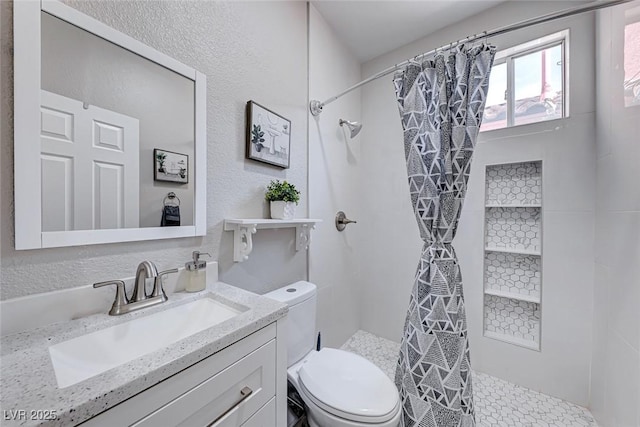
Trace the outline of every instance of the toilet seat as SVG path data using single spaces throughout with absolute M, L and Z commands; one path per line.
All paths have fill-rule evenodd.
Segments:
M 385 423 L 398 415 L 400 403 L 397 390 L 394 384 L 379 368 L 369 361 L 355 354 L 340 350 L 328 348 L 324 348 L 318 352 L 310 353 L 299 369 L 298 375 L 301 393 L 321 409 L 335 416 L 346 420 L 370 424 Z

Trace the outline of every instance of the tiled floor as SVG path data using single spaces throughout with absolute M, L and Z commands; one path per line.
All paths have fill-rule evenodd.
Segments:
M 587 409 L 528 389 L 482 373 L 473 373 L 474 394 L 476 409 L 476 422 L 478 427 L 501 427 L 505 426 L 524 427 L 597 427 L 597 424 Z M 363 331 L 358 331 L 343 345 L 342 349 L 358 354 L 370 360 L 381 368 L 393 380 L 399 345 L 394 342 Z

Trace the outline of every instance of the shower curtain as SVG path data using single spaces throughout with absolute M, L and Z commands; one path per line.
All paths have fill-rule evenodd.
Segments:
M 461 273 L 452 243 L 456 230 L 466 191 L 472 157 L 483 114 L 491 68 L 495 54 L 495 47 L 483 45 L 471 48 L 462 46 L 447 54 L 439 54 L 432 60 L 407 65 L 405 69 L 396 73 L 394 81 L 404 134 L 404 143 L 411 200 L 424 245 L 409 303 L 395 379 L 403 405 L 402 426 L 462 427 L 475 426 L 469 350 Z

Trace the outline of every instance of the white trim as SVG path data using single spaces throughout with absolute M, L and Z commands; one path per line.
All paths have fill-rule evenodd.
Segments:
M 504 342 L 522 347 L 528 349 L 537 351 L 541 351 L 540 344 L 535 342 L 508 335 L 490 331 L 484 331 L 484 337 Z
M 570 64 L 570 30 L 566 29 L 500 51 L 495 55 L 493 67 L 506 63 L 507 67 L 506 114 L 507 124 L 506 126 L 494 129 L 480 130 L 482 133 L 487 132 L 544 122 L 569 118 L 570 92 L 569 76 Z M 514 59 L 549 48 L 560 45 L 561 47 L 562 65 L 562 82 L 563 86 L 562 105 L 562 116 L 558 118 L 527 123 L 515 124 L 515 72 Z
M 507 253 L 512 254 L 517 254 L 535 256 L 541 256 L 541 252 L 540 251 L 536 251 L 519 249 L 505 248 L 489 247 L 485 247 L 485 252 Z
M 179 227 L 149 227 L 133 229 L 122 228 L 118 229 L 96 230 L 82 230 L 47 232 L 42 232 L 42 248 L 55 247 L 77 246 L 87 244 L 87 241 L 96 244 L 125 242 L 146 240 L 176 238 L 183 237 L 191 237 L 196 235 L 196 226 L 181 226 Z
M 539 297 L 535 296 L 504 291 L 496 289 L 489 288 L 485 288 L 484 295 L 490 295 L 510 299 L 532 303 L 539 304 L 541 302 Z
M 549 46 L 554 45 L 569 38 L 570 29 L 565 29 L 536 39 L 525 43 L 501 50 L 496 53 L 495 60 L 494 62 L 498 61 L 507 57 L 515 57 L 525 55 L 529 53 L 537 51 Z
M 570 65 L 571 60 L 570 49 L 570 31 L 568 28 L 561 33 L 566 33 L 564 39 L 562 43 L 562 57 L 563 65 L 562 69 L 563 75 L 563 115 L 561 119 L 570 117 L 570 95 L 571 91 L 570 84 L 570 78 L 569 80 L 571 66 Z
M 276 409 L 276 426 L 283 427 L 287 425 L 287 355 L 287 344 L 288 332 L 287 323 L 289 320 L 286 315 L 276 322 Z
M 625 26 L 630 24 L 635 23 L 640 21 L 640 6 L 638 6 L 628 5 L 624 10 Z
M 233 231 L 237 225 L 256 225 L 257 229 L 264 229 L 287 228 L 294 227 L 305 224 L 313 225 L 317 223 L 321 223 L 322 219 L 315 219 L 298 218 L 287 220 L 273 219 L 224 219 L 224 227 L 225 231 Z
M 513 64 L 513 58 L 510 56 L 506 58 L 507 72 L 507 88 L 506 95 L 507 123 L 507 127 L 513 127 L 515 120 L 515 68 Z
M 545 211 L 541 205 L 540 210 L 540 253 L 541 251 L 540 260 L 540 287 L 539 296 L 540 300 L 539 311 L 539 324 L 538 351 L 542 351 L 543 333 L 543 308 L 542 306 L 544 282 L 544 256 L 542 255 L 544 248 L 544 244 L 545 240 L 544 235 Z M 540 160 L 541 178 L 540 201 L 543 202 L 544 198 L 544 188 L 546 182 L 544 178 L 546 161 Z
M 258 229 L 296 228 L 296 251 L 304 250 L 308 250 L 311 240 L 311 230 L 315 229 L 316 224 L 323 221 L 319 219 L 293 219 L 289 220 L 267 219 L 224 219 L 224 231 L 233 231 L 234 235 L 234 262 L 241 262 L 246 261 L 253 249 L 253 240 L 252 235 L 256 233 Z
M 195 195 L 194 212 L 195 236 L 205 236 L 207 232 L 207 220 L 206 215 L 207 193 L 206 189 L 207 181 L 207 115 L 206 111 L 207 103 L 207 83 L 206 76 L 202 73 L 195 71 Z
M 539 203 L 535 204 L 486 204 L 485 207 L 488 208 L 539 208 L 543 206 Z
M 491 166 L 510 165 L 522 163 L 528 163 L 543 162 L 543 160 L 540 156 L 540 158 L 536 157 L 537 158 L 524 158 L 520 160 L 508 161 L 495 162 L 489 163 L 485 163 L 485 168 Z
M 14 2 L 14 162 L 15 246 L 17 250 L 84 245 L 199 236 L 205 236 L 207 231 L 206 217 L 207 145 L 206 126 L 207 84 L 205 75 L 186 65 L 56 0 L 37 1 L 23 0 Z M 195 82 L 195 131 L 194 140 L 195 158 L 194 225 L 177 227 L 155 227 L 103 230 L 83 230 L 52 232 L 42 232 L 41 199 L 40 134 L 39 130 L 41 98 L 40 94 L 41 70 L 41 11 L 50 14 L 175 72 Z
M 40 152 L 40 133 L 38 124 L 40 120 L 40 75 L 41 71 L 40 4 L 34 1 L 14 1 L 14 8 L 14 179 L 15 227 L 15 246 L 17 250 L 37 248 L 41 247 L 41 204 L 40 191 L 41 181 Z M 30 226 L 20 226 L 21 222 Z

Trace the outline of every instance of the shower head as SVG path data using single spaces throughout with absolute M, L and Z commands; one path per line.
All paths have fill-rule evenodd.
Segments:
M 362 124 L 358 122 L 354 121 L 349 121 L 341 119 L 339 121 L 339 125 L 342 126 L 346 124 L 350 131 L 350 138 L 352 139 L 359 133 L 362 128 Z

